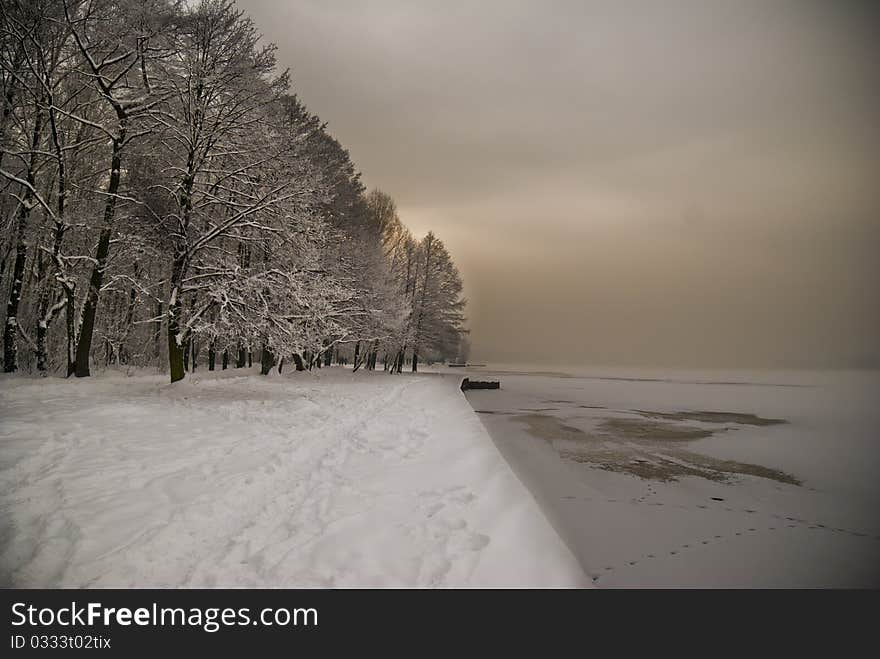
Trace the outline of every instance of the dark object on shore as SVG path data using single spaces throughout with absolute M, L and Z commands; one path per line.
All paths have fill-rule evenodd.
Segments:
M 500 381 L 474 381 L 464 377 L 461 384 L 461 390 L 464 391 L 472 389 L 500 389 Z
M 451 363 L 447 365 L 450 367 L 465 367 L 468 365 L 465 363 Z

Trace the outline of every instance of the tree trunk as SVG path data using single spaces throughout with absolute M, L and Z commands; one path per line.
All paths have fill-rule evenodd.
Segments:
M 215 363 L 216 357 L 215 350 L 215 346 L 213 341 L 209 344 L 208 359 L 208 367 L 209 371 L 215 371 Z
M 156 324 L 154 343 L 154 346 L 158 365 L 161 369 L 161 339 L 162 327 L 163 305 L 162 303 L 157 301 L 155 310 Z
M 37 325 L 36 344 L 37 368 L 41 376 L 46 376 L 47 365 L 46 344 L 46 338 L 48 331 L 48 326 L 42 321 Z
M 175 257 L 170 280 L 171 290 L 167 319 L 168 331 L 168 341 L 170 376 L 172 383 L 182 380 L 185 376 L 186 356 L 183 344 L 185 337 L 181 335 L 180 320 L 182 305 L 180 297 L 180 286 L 185 273 L 185 255 L 178 253 Z
M 418 370 L 418 355 L 416 351 L 413 352 L 412 361 L 412 372 L 417 372 Z
M 168 343 L 171 383 L 181 380 L 185 377 L 184 364 L 184 356 L 182 347 L 177 343 L 177 324 L 176 320 L 172 323 L 169 317 Z
M 306 371 L 305 366 L 302 358 L 298 353 L 294 353 L 292 357 L 294 361 L 295 365 L 296 371 Z
M 264 345 L 262 349 L 261 360 L 261 375 L 267 376 L 276 363 L 276 358 L 270 349 Z
M 75 356 L 77 339 L 76 334 L 75 295 L 75 291 L 72 287 L 66 289 L 65 293 L 67 297 L 66 312 L 67 368 L 66 377 L 73 375 L 75 371 Z
M 121 129 L 119 137 L 113 139 L 113 153 L 110 159 L 110 180 L 107 186 L 107 202 L 104 207 L 104 224 L 98 239 L 98 248 L 95 254 L 95 263 L 89 283 L 89 288 L 83 308 L 82 319 L 79 330 L 79 340 L 76 346 L 76 369 L 74 373 L 79 379 L 89 377 L 89 354 L 92 349 L 92 334 L 95 330 L 95 315 L 98 311 L 98 298 L 104 278 L 104 270 L 107 266 L 107 257 L 110 253 L 110 239 L 113 234 L 111 226 L 116 207 L 116 195 L 119 191 L 120 169 L 122 165 L 122 145 L 125 138 L 125 119 L 119 121 Z
M 19 224 L 17 234 L 16 255 L 12 275 L 12 284 L 7 305 L 7 314 L 4 332 L 4 372 L 11 373 L 17 371 L 17 345 L 18 321 L 17 317 L 19 308 L 27 253 L 27 246 L 24 240 L 24 230 L 29 212 L 24 210 L 26 204 L 22 204 L 19 213 Z
M 115 206 L 120 182 L 121 156 L 125 132 L 125 119 L 120 119 L 120 135 L 113 140 L 110 177 L 107 189 L 107 198 L 104 211 L 103 226 L 99 238 L 96 254 L 95 264 L 92 270 L 87 295 L 84 303 L 76 353 L 75 377 L 86 377 L 90 376 L 89 359 L 100 290 L 107 261 L 112 233 L 111 225 L 115 211 Z
M 134 313 L 137 300 L 137 291 L 133 285 L 129 291 L 129 301 L 125 318 L 124 333 L 119 348 L 119 356 L 121 361 L 126 364 L 130 361 L 129 356 L 129 352 L 126 346 L 129 335 L 133 326 Z M 139 275 L 140 267 L 136 260 L 134 267 L 134 276 L 136 279 Z
M 38 298 L 36 332 L 37 339 L 35 347 L 35 353 L 37 364 L 37 368 L 41 376 L 46 376 L 45 336 L 48 329 L 48 324 L 47 320 L 52 297 L 54 280 L 46 281 L 47 264 L 42 252 L 37 251 L 37 286 L 40 292 Z M 42 332 L 42 345 L 40 340 Z
M 228 349 L 224 349 L 222 356 L 222 370 L 226 370 L 228 368 L 229 358 Z
M 253 366 L 252 359 L 253 355 L 252 351 L 248 351 L 247 354 L 247 363 L 249 369 Z
M 235 367 L 238 368 L 244 368 L 246 364 L 246 352 L 244 347 L 239 344 L 236 364 Z
M 67 195 L 67 184 L 65 160 L 56 122 L 56 113 L 51 89 L 47 89 L 49 106 L 49 122 L 57 163 L 57 181 L 56 210 L 52 258 L 55 268 L 53 280 L 45 291 L 47 295 L 41 303 L 38 321 L 37 360 L 41 375 L 46 375 L 47 360 L 46 349 L 46 339 L 50 325 L 61 310 L 61 306 L 67 308 L 68 327 L 66 352 L 67 358 L 67 377 L 71 374 L 73 367 L 73 356 L 75 348 L 75 335 L 73 314 L 75 299 L 75 282 L 68 278 L 67 269 L 61 258 L 61 248 L 67 228 L 65 221 L 65 207 Z M 53 291 L 55 282 L 61 283 L 62 291 L 50 309 L 48 305 L 50 299 L 54 297 Z M 43 336 L 41 343 L 40 336 L 41 332 Z
M 30 186 L 26 188 L 17 212 L 16 243 L 16 255 L 13 268 L 11 288 L 7 304 L 7 313 L 4 331 L 4 372 L 11 373 L 17 371 L 17 343 L 19 327 L 18 318 L 27 253 L 26 230 L 33 201 L 33 189 L 36 185 L 36 153 L 42 128 L 42 112 L 37 110 L 31 141 L 31 152 L 26 177 Z

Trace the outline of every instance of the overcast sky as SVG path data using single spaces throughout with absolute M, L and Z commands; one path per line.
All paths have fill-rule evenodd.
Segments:
M 369 187 L 379 187 L 396 198 L 402 220 L 419 236 L 432 228 L 450 249 L 465 279 L 474 358 L 487 361 L 692 366 L 880 366 L 880 65 L 877 42 L 880 18 L 875 2 L 762 0 L 624 1 L 238 0 L 278 50 L 280 66 L 290 67 L 296 91 L 347 148 Z

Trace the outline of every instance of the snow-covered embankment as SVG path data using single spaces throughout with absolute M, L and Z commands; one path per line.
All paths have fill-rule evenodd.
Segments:
M 305 373 L 266 378 L 229 371 L 168 386 L 163 376 L 105 376 L 82 381 L 0 379 L 0 418 L 2 531 L 0 537 L 0 582 L 18 586 L 331 586 L 585 586 L 589 580 L 498 451 L 452 379 L 433 376 L 392 377 L 375 373 L 356 374 L 334 369 L 316 376 Z

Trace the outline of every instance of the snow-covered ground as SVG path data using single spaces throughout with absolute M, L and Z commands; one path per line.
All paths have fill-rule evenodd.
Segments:
M 106 374 L 86 380 L 0 378 L 0 511 L 0 584 L 28 587 L 66 586 L 246 586 L 277 587 L 442 586 L 584 586 L 591 582 L 498 451 L 451 377 L 357 373 L 335 368 L 318 373 L 262 377 L 241 371 L 198 374 L 172 386 L 161 376 Z
M 598 586 L 880 587 L 880 375 L 876 372 L 820 373 L 796 372 L 723 373 L 650 371 L 643 369 L 591 369 L 585 372 L 529 373 L 526 368 L 449 369 L 476 379 L 499 379 L 502 391 L 472 391 L 466 394 L 505 456 Z

